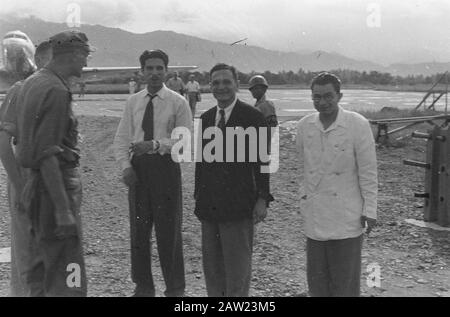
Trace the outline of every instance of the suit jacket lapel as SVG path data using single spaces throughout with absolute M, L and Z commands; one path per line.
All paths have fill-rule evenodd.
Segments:
M 239 116 L 241 104 L 240 100 L 238 99 L 236 102 L 236 103 L 226 124 L 227 128 L 229 126 L 231 127 L 236 126 L 238 120 L 237 120 Z
M 217 107 L 214 107 L 208 114 L 208 116 L 204 119 L 206 119 L 205 121 L 206 127 L 210 127 L 215 126 L 215 122 L 217 111 Z

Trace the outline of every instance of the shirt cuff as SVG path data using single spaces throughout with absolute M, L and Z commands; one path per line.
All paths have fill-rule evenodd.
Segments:
M 128 168 L 132 167 L 131 163 L 129 162 L 131 161 L 125 160 L 127 161 L 123 161 L 121 164 L 122 170 L 123 171 Z
M 159 150 L 159 147 L 158 150 L 155 150 L 156 142 L 155 140 L 150 140 L 152 141 L 144 141 L 147 142 L 152 142 L 152 147 L 153 149 L 147 152 L 145 153 L 147 154 L 151 154 L 149 155 L 156 154 L 157 154 Z
M 16 126 L 14 123 L 7 122 L 4 122 L 0 123 L 0 131 L 4 131 L 10 135 L 10 136 L 15 137 L 16 137 L 17 133 L 15 132 L 17 131 Z
M 164 139 L 158 140 L 158 141 L 160 144 L 160 146 L 157 152 L 161 155 L 170 154 L 173 146 L 177 141 L 178 140 L 174 140 L 166 138 Z
M 42 151 L 41 151 L 37 157 L 36 161 L 40 163 L 43 160 L 50 157 L 60 153 L 64 152 L 64 151 L 61 147 L 57 145 L 53 145 Z
M 269 205 L 269 203 L 275 200 L 273 196 L 269 193 L 264 192 L 260 191 L 259 193 L 258 191 L 258 198 L 261 198 L 265 200 L 266 202 L 267 208 Z
M 368 218 L 375 219 L 376 221 L 377 217 L 377 213 L 375 209 L 374 211 L 371 207 L 370 209 L 368 208 L 364 208 L 363 211 L 362 215 Z

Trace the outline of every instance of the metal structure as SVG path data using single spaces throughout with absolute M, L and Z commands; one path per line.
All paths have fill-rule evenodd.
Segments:
M 435 107 L 438 101 L 442 99 L 445 95 L 445 113 L 441 115 L 435 115 L 416 117 L 390 118 L 388 119 L 377 119 L 369 120 L 370 124 L 377 125 L 378 129 L 376 139 L 377 143 L 382 137 L 385 143 L 388 143 L 389 139 L 389 135 L 399 132 L 418 124 L 426 122 L 436 126 L 434 120 L 444 119 L 447 123 L 450 119 L 450 115 L 448 115 L 448 109 L 449 75 L 446 71 L 432 86 L 426 93 L 414 110 L 415 111 L 419 110 L 423 105 L 423 110 L 431 110 L 436 111 Z M 398 124 L 403 124 L 403 126 L 398 127 L 389 131 L 389 126 L 395 125 Z M 427 105 L 427 101 L 431 98 L 432 99 L 430 105 Z M 436 88 L 441 84 L 441 90 Z M 445 89 L 442 89 L 442 85 L 445 85 Z
M 450 121 L 450 115 L 446 114 L 441 115 L 435 115 L 429 116 L 413 117 L 397 118 L 387 119 L 369 120 L 370 123 L 377 126 L 376 142 L 379 142 L 382 138 L 386 144 L 389 139 L 389 135 L 396 133 L 411 127 L 418 124 L 424 123 L 428 123 L 432 125 L 437 126 L 436 121 L 440 120 L 444 120 L 444 126 Z M 395 125 L 397 124 L 402 124 L 403 126 L 394 129 L 389 131 L 388 128 L 391 125 Z
M 414 132 L 411 137 L 418 138 L 427 139 L 426 162 L 420 162 L 409 160 L 404 160 L 405 165 L 425 168 L 424 193 L 415 193 L 415 197 L 420 198 L 424 198 L 424 220 L 428 222 L 433 222 L 445 227 L 450 227 L 450 129 L 436 126 L 427 133 Z
M 415 108 L 415 110 L 417 110 L 424 106 L 424 110 L 428 109 L 431 110 L 435 110 L 435 106 L 438 101 L 445 95 L 445 111 L 447 114 L 448 102 L 448 72 L 445 72 L 433 85 L 426 93 L 422 100 L 421 101 Z M 445 90 L 441 89 L 434 89 L 440 84 L 445 84 Z M 431 97 L 432 99 L 431 103 L 428 107 L 427 105 L 427 100 Z

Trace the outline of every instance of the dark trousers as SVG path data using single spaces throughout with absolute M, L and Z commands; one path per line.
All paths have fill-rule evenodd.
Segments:
M 69 297 L 83 297 L 87 295 L 87 281 L 83 253 L 80 209 L 82 197 L 82 190 L 80 176 L 77 169 L 64 169 L 62 174 L 71 210 L 77 222 L 78 232 L 77 236 L 59 240 L 55 235 L 56 224 L 54 214 L 54 204 L 41 178 L 38 183 L 35 196 L 31 204 L 31 210 L 32 236 L 37 249 L 36 255 L 29 267 L 24 273 L 30 296 Z
M 20 193 L 17 193 L 13 185 L 8 181 L 8 195 L 10 211 L 11 225 L 11 280 L 10 284 L 11 290 L 10 296 L 15 297 L 22 297 L 27 296 L 30 292 L 29 288 L 24 278 L 24 273 L 33 265 L 33 261 L 36 261 L 38 257 L 35 241 L 31 236 L 31 222 L 29 217 L 20 206 Z
M 192 114 L 192 118 L 196 117 L 195 116 L 196 111 L 197 97 L 198 93 L 196 92 L 190 92 L 187 94 L 188 98 L 189 104 Z
M 206 221 L 202 221 L 202 250 L 203 266 L 205 277 L 208 297 L 248 297 L 249 293 L 251 274 L 251 265 L 253 245 L 253 239 L 254 227 L 252 218 L 239 221 L 223 223 L 215 223 Z
M 319 241 L 313 240 L 308 238 L 306 247 L 307 251 L 307 276 L 309 291 L 310 295 L 314 297 L 360 297 L 361 257 L 363 236 L 358 236 L 360 237 L 340 240 Z
M 154 224 L 158 251 L 163 276 L 166 286 L 165 295 L 170 297 L 183 296 L 185 287 L 185 279 L 181 229 L 182 225 L 182 200 L 181 173 L 179 164 L 174 162 L 170 155 L 149 155 L 145 154 L 132 159 L 132 164 L 138 178 L 136 185 L 129 189 L 131 241 L 132 278 L 139 288 L 154 294 L 155 290 L 151 267 L 151 237 Z

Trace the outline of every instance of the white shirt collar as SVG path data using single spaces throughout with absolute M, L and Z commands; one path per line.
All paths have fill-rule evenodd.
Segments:
M 266 95 L 264 94 L 261 98 L 260 100 L 256 101 L 255 106 L 257 106 L 262 103 L 265 102 L 266 102 Z
M 343 128 L 347 127 L 347 123 L 345 119 L 344 109 L 342 107 L 338 106 L 338 114 L 335 121 L 330 125 L 326 131 L 329 131 L 336 128 L 338 126 L 345 127 Z M 310 123 L 312 123 L 316 125 L 318 129 L 319 129 L 325 132 L 324 128 L 323 130 L 323 125 L 320 119 L 319 113 L 316 113 L 316 115 L 311 117 L 311 119 Z
M 224 108 L 225 114 L 225 122 L 227 122 L 235 106 L 238 99 L 236 95 L 234 100 L 231 105 L 227 106 L 229 107 Z M 220 118 L 220 110 L 223 108 L 221 108 L 217 105 L 216 121 L 216 125 Z
M 167 92 L 168 89 L 164 83 L 161 89 L 155 94 L 153 95 L 157 95 L 159 98 L 164 99 L 165 99 Z M 148 90 L 148 88 L 147 88 L 143 91 L 145 91 L 145 96 L 152 95 Z

